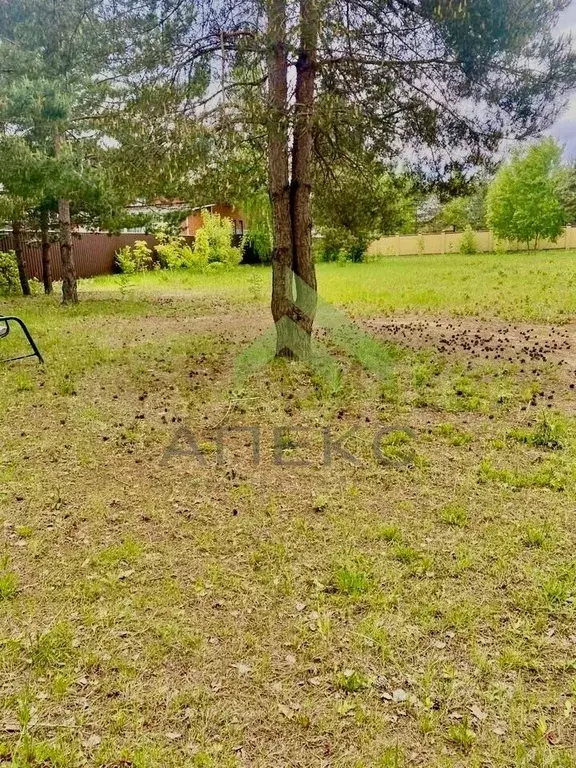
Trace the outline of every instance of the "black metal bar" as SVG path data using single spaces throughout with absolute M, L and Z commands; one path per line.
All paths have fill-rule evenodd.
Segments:
M 17 361 L 30 358 L 36 357 L 36 356 L 33 352 L 32 354 L 24 355 L 12 358 L 4 359 L 0 360 L 0 364 L 10 362 Z
M 7 329 L 4 333 L 0 333 L 0 338 L 7 336 L 10 330 L 9 322 L 16 322 L 21 328 L 33 352 L 33 354 L 11 358 L 0 361 L 1 363 L 14 361 L 31 357 L 37 357 L 41 363 L 44 363 L 43 358 L 37 346 L 26 325 L 20 318 L 13 316 L 0 316 L 0 322 L 4 323 Z

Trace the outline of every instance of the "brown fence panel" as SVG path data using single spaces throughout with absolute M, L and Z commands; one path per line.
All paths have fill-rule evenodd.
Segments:
M 127 245 L 132 245 L 139 240 L 146 241 L 150 247 L 154 247 L 156 241 L 154 236 L 138 234 L 109 235 L 105 233 L 87 233 L 74 236 L 73 246 L 76 269 L 78 278 L 84 278 L 113 273 L 114 267 L 115 255 L 119 249 Z M 27 238 L 24 250 L 28 276 L 32 278 L 42 279 L 42 254 L 40 241 Z M 52 243 L 51 249 L 52 276 L 55 281 L 61 280 L 61 261 L 59 243 Z M 13 238 L 11 233 L 0 234 L 0 251 L 14 250 Z

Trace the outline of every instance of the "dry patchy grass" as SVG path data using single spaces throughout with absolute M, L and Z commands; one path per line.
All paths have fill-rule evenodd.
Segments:
M 451 349 L 413 333 L 402 338 L 376 317 L 373 323 L 392 364 L 392 374 L 380 382 L 338 351 L 339 374 L 328 383 L 297 364 L 273 363 L 238 390 L 232 376 L 232 358 L 268 324 L 262 297 L 247 282 L 231 307 L 218 291 L 135 290 L 122 300 L 103 291 L 86 295 L 80 308 L 66 312 L 50 301 L 19 302 L 16 309 L 30 320 L 47 360 L 46 368 L 23 362 L 0 368 L 0 526 L 0 765 L 55 768 L 262 767 L 391 768 L 395 766 L 565 768 L 575 765 L 576 662 L 574 528 L 576 433 L 571 366 L 534 358 L 529 365 L 472 349 Z M 325 428 L 335 439 L 356 428 L 344 445 L 361 462 L 354 466 L 334 448 L 331 464 L 324 461 Z M 260 464 L 254 466 L 252 436 L 233 427 L 260 426 Z M 372 441 L 382 427 L 381 462 L 375 459 Z M 225 452 L 219 459 L 216 439 L 225 427 Z M 185 440 L 184 426 L 194 434 L 196 455 Z M 165 456 L 170 444 L 184 453 Z

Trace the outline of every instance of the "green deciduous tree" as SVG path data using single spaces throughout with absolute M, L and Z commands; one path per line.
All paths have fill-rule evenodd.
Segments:
M 483 229 L 486 224 L 486 199 L 487 187 L 483 183 L 470 195 L 462 197 L 455 197 L 447 202 L 432 223 L 434 229 L 443 229 L 464 230 L 468 227 L 474 230 Z
M 562 169 L 559 174 L 558 179 L 557 191 L 565 212 L 567 222 L 572 224 L 576 223 L 576 164 L 572 164 Z
M 462 197 L 458 197 L 447 202 L 443 207 L 439 215 L 434 222 L 439 229 L 446 229 L 450 228 L 456 230 L 463 230 L 469 223 L 468 198 Z
M 555 240 L 560 234 L 566 218 L 558 190 L 558 184 L 562 151 L 561 147 L 551 138 L 547 138 L 527 148 L 513 152 L 509 160 L 501 168 L 489 188 L 487 198 L 487 218 L 489 226 L 498 237 L 526 243 L 527 247 L 536 246 L 540 238 Z

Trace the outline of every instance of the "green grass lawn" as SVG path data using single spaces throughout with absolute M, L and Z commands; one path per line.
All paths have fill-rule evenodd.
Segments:
M 233 361 L 270 323 L 267 310 L 270 270 L 256 267 L 209 274 L 152 274 L 136 278 L 123 296 L 114 276 L 82 282 L 80 306 L 65 310 L 53 299 L 3 301 L 0 308 L 26 318 L 47 360 L 44 368 L 31 361 L 0 366 L 0 763 L 21 768 L 292 768 L 296 766 L 342 768 L 567 768 L 576 766 L 576 425 L 574 391 L 576 364 L 571 344 L 576 314 L 574 253 L 558 253 L 392 258 L 364 265 L 319 265 L 320 292 L 378 338 L 390 372 L 379 379 L 326 340 L 339 366 L 328 380 L 303 365 L 272 362 L 238 387 Z M 354 465 L 334 446 L 330 463 L 325 454 L 326 429 L 358 460 Z M 24 350 L 15 335 L 0 342 L 0 354 Z M 238 428 L 260 428 L 260 463 L 253 462 L 253 433 Z
M 496 316 L 514 320 L 536 320 L 553 323 L 566 322 L 576 314 L 576 251 L 554 251 L 495 254 L 391 257 L 364 264 L 318 264 L 319 290 L 324 299 L 345 307 L 355 314 L 373 314 L 400 311 L 429 312 L 449 312 L 457 315 Z M 151 273 L 133 279 L 134 288 L 147 291 L 179 289 L 221 297 L 236 304 L 250 302 L 263 293 L 267 294 L 271 277 L 269 268 L 240 268 L 223 274 L 218 271 L 206 274 L 183 274 Z M 117 278 L 106 277 L 88 281 L 90 290 L 117 290 Z

